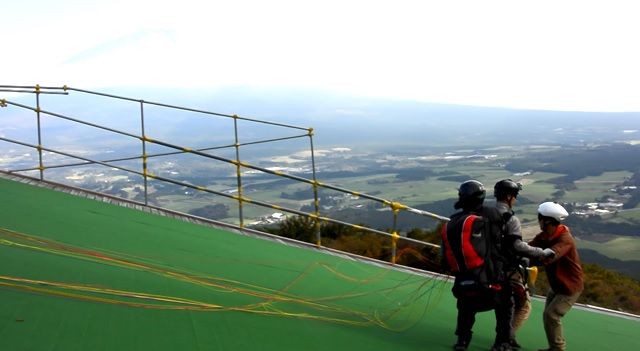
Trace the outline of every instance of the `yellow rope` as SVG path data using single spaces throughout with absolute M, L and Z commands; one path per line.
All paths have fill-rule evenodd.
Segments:
M 392 271 L 384 270 L 371 277 L 364 279 L 348 276 L 326 263 L 317 262 L 308 266 L 287 284 L 279 290 L 218 277 L 199 276 L 172 268 L 168 268 L 137 261 L 131 258 L 124 258 L 122 254 L 104 252 L 76 247 L 18 232 L 0 228 L 0 245 L 89 261 L 127 269 L 143 271 L 224 293 L 233 293 L 262 300 L 237 306 L 225 306 L 218 303 L 189 299 L 181 297 L 131 291 L 73 283 L 0 275 L 0 286 L 25 291 L 46 294 L 80 300 L 129 306 L 138 308 L 204 311 L 234 311 L 284 317 L 299 318 L 359 326 L 375 325 L 391 330 L 399 330 L 400 327 L 392 325 L 396 319 L 404 325 L 400 328 L 407 328 L 419 320 L 407 320 L 406 315 L 412 314 L 416 304 L 422 303 L 426 294 L 430 294 L 433 289 L 439 290 L 435 280 L 412 276 L 391 286 L 387 283 L 379 290 L 353 291 L 331 296 L 304 296 L 291 292 L 295 287 L 320 268 L 330 273 L 337 278 L 353 284 L 363 285 L 388 281 L 387 276 Z M 345 307 L 341 304 L 329 304 L 327 302 L 366 297 L 380 299 L 378 306 L 372 311 L 360 311 Z M 310 308 L 313 313 L 290 312 L 285 309 L 290 306 L 297 310 L 296 305 Z M 406 289 L 414 287 L 418 283 L 418 287 L 406 293 Z

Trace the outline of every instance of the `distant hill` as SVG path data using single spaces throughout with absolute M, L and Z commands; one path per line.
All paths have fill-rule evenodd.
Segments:
M 579 254 L 583 262 L 587 262 L 597 264 L 609 270 L 615 271 L 628 276 L 632 277 L 640 282 L 640 260 L 625 261 L 614 259 L 603 255 L 594 250 L 588 249 L 580 249 Z
M 126 89 L 113 89 L 106 92 L 122 96 L 189 107 L 231 115 L 236 115 L 315 128 L 317 146 L 338 144 L 396 147 L 407 145 L 454 146 L 541 143 L 581 143 L 640 139 L 640 112 L 623 113 L 572 112 L 479 107 L 418 102 L 405 100 L 389 100 L 365 97 L 347 96 L 319 90 L 265 89 L 233 87 L 223 89 L 173 90 L 152 88 Z M 138 106 L 134 103 L 129 106 L 122 102 L 106 104 L 104 100 L 73 93 L 68 96 L 47 97 L 42 103 L 42 109 L 67 113 L 77 116 L 89 115 L 97 118 L 96 122 L 126 120 L 124 128 L 138 130 Z M 196 134 L 205 132 L 208 137 L 222 138 L 222 144 L 231 137 L 231 125 L 214 126 L 210 119 L 195 118 L 192 113 L 156 108 L 148 110 L 149 118 L 156 118 L 155 134 L 170 134 L 174 137 L 189 137 L 191 141 L 199 139 Z M 277 132 L 264 125 L 241 125 L 246 137 L 256 134 L 275 136 Z M 33 96 L 18 99 L 33 105 Z M 62 128 L 59 124 L 50 127 Z

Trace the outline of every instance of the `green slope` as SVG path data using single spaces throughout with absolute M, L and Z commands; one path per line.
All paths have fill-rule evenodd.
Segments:
M 0 305 L 0 339 L 3 350 L 418 350 L 449 350 L 454 337 L 455 305 L 446 282 L 380 265 L 369 264 L 307 248 L 296 247 L 243 235 L 4 179 L 0 179 Z M 575 309 L 565 318 L 567 339 L 572 350 L 632 350 L 638 341 L 639 321 Z M 532 317 L 518 337 L 527 351 L 546 346 L 540 316 L 542 304 L 536 300 Z M 488 349 L 493 340 L 493 315 L 484 312 L 478 318 L 471 350 Z

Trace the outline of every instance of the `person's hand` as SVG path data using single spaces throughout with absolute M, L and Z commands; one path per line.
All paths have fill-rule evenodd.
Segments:
M 554 258 L 556 254 L 552 249 L 548 248 L 547 248 L 543 250 L 543 257 L 546 258 L 550 259 Z

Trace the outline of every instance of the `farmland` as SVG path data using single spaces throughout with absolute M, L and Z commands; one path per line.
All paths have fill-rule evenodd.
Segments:
M 476 179 L 487 185 L 487 201 L 493 201 L 492 184 L 501 179 L 510 178 L 524 184 L 515 209 L 527 233 L 535 233 L 537 229 L 536 212 L 538 204 L 544 201 L 558 201 L 574 214 L 569 218 L 580 248 L 594 250 L 605 257 L 625 261 L 637 260 L 640 252 L 640 207 L 636 201 L 640 176 L 640 158 L 628 156 L 640 154 L 640 145 L 615 145 L 563 147 L 562 151 L 555 145 L 539 145 L 526 147 L 508 146 L 453 151 L 435 150 L 374 151 L 343 148 L 320 150 L 316 159 L 317 179 L 321 182 L 447 216 L 452 213 L 458 186 L 463 180 Z M 159 162 L 152 172 L 225 195 L 221 196 L 182 186 L 154 180 L 149 183 L 147 193 L 149 203 L 186 213 L 215 213 L 215 219 L 234 224 L 239 224 L 238 187 L 235 167 L 205 164 L 178 155 Z M 242 170 L 242 197 L 272 204 L 273 209 L 242 202 L 243 224 L 272 222 L 272 215 L 289 209 L 313 212 L 313 188 L 309 184 L 251 170 Z M 319 187 L 318 191 L 320 215 L 383 229 L 390 228 L 393 222 L 390 210 L 371 200 Z M 140 178 L 126 176 L 117 170 L 105 168 L 91 170 L 86 167 L 81 173 L 74 169 L 58 171 L 51 175 L 59 181 L 132 199 L 144 200 L 143 188 Z M 312 179 L 309 154 L 292 148 L 288 153 L 277 150 L 275 155 L 256 157 L 246 162 L 263 167 L 277 167 L 297 176 Z M 406 231 L 418 227 L 433 228 L 437 221 L 403 215 L 398 220 L 399 230 Z M 202 210 L 217 204 L 217 211 L 207 212 Z M 283 166 L 276 163 L 285 160 Z

